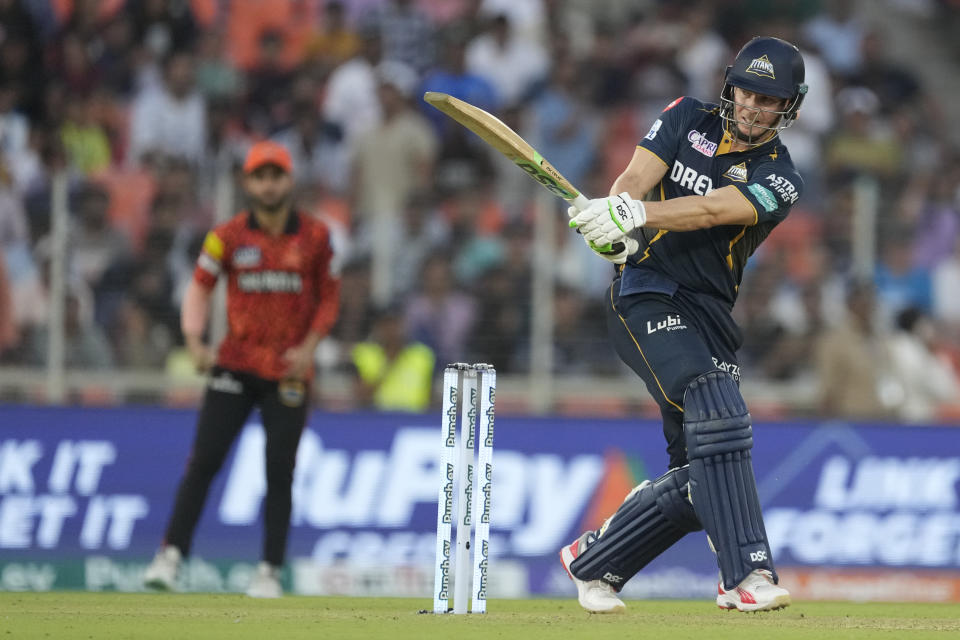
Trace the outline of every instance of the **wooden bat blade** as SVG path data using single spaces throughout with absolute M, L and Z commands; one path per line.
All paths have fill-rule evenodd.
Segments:
M 476 134 L 488 144 L 507 157 L 552 193 L 568 201 L 573 202 L 582 197 L 577 189 L 519 135 L 499 119 L 484 110 L 445 93 L 437 92 L 428 92 L 423 95 L 425 101 Z
M 499 119 L 482 109 L 443 92 L 426 92 L 423 97 L 425 101 L 477 135 L 489 145 L 504 155 L 549 191 L 574 205 L 579 209 L 583 209 L 589 201 L 563 176 L 519 135 Z M 618 242 L 612 245 L 611 253 L 619 253 L 624 248 L 624 243 Z

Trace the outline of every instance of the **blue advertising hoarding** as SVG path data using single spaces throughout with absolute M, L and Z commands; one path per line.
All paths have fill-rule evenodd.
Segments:
M 814 596 L 837 597 L 838 585 L 880 600 L 915 591 L 918 582 L 936 586 L 934 599 L 960 600 L 960 504 L 960 431 L 954 428 L 853 425 L 837 423 L 758 424 L 755 431 L 754 465 L 773 553 L 782 575 Z M 143 567 L 159 545 L 177 483 L 189 453 L 195 417 L 194 411 L 149 408 L 111 409 L 0 407 L 0 589 L 78 588 L 136 590 Z M 296 470 L 287 584 L 295 593 L 429 596 L 432 586 L 438 482 L 439 415 L 314 413 L 301 442 Z M 573 588 L 556 558 L 558 549 L 588 527 L 597 527 L 635 483 L 664 472 L 667 458 L 658 422 L 498 416 L 493 458 L 491 596 L 573 595 Z M 184 588 L 239 591 L 259 557 L 262 535 L 260 522 L 265 492 L 262 431 L 255 417 L 241 435 L 212 488 L 194 544 L 194 558 L 184 573 Z M 716 565 L 701 532 L 686 537 L 626 585 L 627 597 L 709 597 L 715 587 Z

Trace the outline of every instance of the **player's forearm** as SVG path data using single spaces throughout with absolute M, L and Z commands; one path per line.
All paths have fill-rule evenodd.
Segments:
M 338 279 L 329 276 L 321 283 L 320 303 L 311 322 L 309 335 L 316 336 L 317 342 L 329 333 L 336 321 L 339 311 L 340 283 Z
M 200 341 L 205 330 L 211 302 L 212 290 L 206 288 L 195 280 L 191 280 L 184 295 L 181 311 L 181 328 L 187 341 Z
M 722 213 L 709 198 L 701 196 L 686 196 L 659 202 L 645 202 L 646 218 L 645 227 L 672 231 L 688 231 L 708 228 L 726 223 L 722 221 Z

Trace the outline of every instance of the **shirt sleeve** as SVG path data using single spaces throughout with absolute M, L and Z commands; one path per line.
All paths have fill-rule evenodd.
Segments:
M 672 165 L 678 150 L 683 129 L 693 100 L 686 97 L 680 97 L 669 104 L 664 110 L 638 145 L 654 154 L 668 167 Z
M 318 300 L 317 308 L 311 323 L 310 330 L 322 336 L 327 335 L 332 328 L 339 314 L 340 282 L 339 277 L 331 271 L 331 265 L 333 254 L 329 239 L 329 232 L 324 229 L 322 240 L 322 249 L 318 257 L 316 269 Z
M 194 279 L 200 284 L 208 289 L 214 286 L 221 273 L 225 270 L 226 258 L 228 254 L 228 248 L 224 238 L 224 231 L 220 228 L 209 231 L 205 239 L 194 271 Z
M 756 167 L 747 182 L 735 185 L 753 206 L 757 214 L 756 223 L 781 221 L 786 217 L 794 203 L 799 199 L 803 189 L 803 180 L 789 163 L 768 162 Z

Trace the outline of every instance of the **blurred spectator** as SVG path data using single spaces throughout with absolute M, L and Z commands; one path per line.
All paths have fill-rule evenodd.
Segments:
M 511 105 L 521 102 L 528 97 L 537 82 L 544 80 L 549 71 L 549 61 L 543 47 L 535 41 L 526 39 L 514 33 L 506 15 L 500 14 L 493 18 L 489 30 L 471 41 L 466 50 L 466 64 L 469 71 L 485 78 L 495 89 L 503 105 Z
M 482 16 L 494 17 L 500 15 L 506 16 L 517 36 L 521 38 L 542 44 L 545 40 L 548 16 L 548 11 L 543 0 L 480 0 L 480 12 Z M 556 12 L 558 8 L 553 6 L 551 11 Z
M 368 341 L 356 344 L 353 348 L 351 354 L 356 373 L 356 398 L 361 406 L 369 406 L 384 411 L 425 411 L 430 405 L 435 356 L 428 346 L 412 340 L 405 330 L 402 309 L 397 306 L 392 306 L 378 312 Z
M 132 4 L 127 8 L 132 20 L 135 40 L 144 44 L 157 57 L 165 57 L 174 51 L 184 51 L 190 49 L 197 34 L 197 27 L 190 6 L 189 0 L 141 0 Z
M 957 240 L 960 239 L 960 164 L 951 170 L 942 170 L 931 175 L 929 193 L 917 219 L 909 222 L 916 230 L 912 253 L 912 261 L 915 266 L 925 269 L 930 269 L 949 257 L 952 253 Z
M 0 360 L 2 360 L 5 352 L 16 345 L 19 339 L 18 327 L 14 313 L 12 292 L 10 282 L 7 275 L 5 254 L 0 248 Z
M 82 279 L 90 287 L 96 286 L 105 270 L 118 259 L 129 254 L 129 246 L 124 236 L 110 225 L 107 213 L 109 205 L 109 195 L 103 187 L 94 183 L 87 183 L 75 198 L 77 224 L 73 227 L 69 244 L 71 256 L 71 272 Z
M 863 173 L 869 173 L 881 178 L 891 177 L 900 169 L 902 161 L 902 150 L 898 141 L 893 138 L 891 129 L 879 117 L 880 104 L 876 95 L 868 89 L 861 87 L 847 87 L 837 94 L 836 99 L 842 119 L 838 128 L 828 140 L 825 151 L 827 168 L 836 176 L 840 177 Z
M 960 237 L 955 242 L 953 253 L 935 267 L 932 274 L 933 304 L 934 315 L 938 319 L 950 323 L 956 333 L 960 335 L 960 284 Z
M 195 89 L 193 71 L 193 58 L 187 53 L 175 52 L 165 61 L 163 86 L 156 89 L 144 89 L 135 98 L 131 111 L 129 161 L 135 163 L 140 162 L 145 153 L 156 151 L 169 155 L 182 157 L 194 163 L 199 162 L 202 156 L 206 139 L 206 111 L 204 99 Z
M 299 185 L 310 184 L 321 184 L 326 189 L 340 193 L 345 192 L 348 184 L 349 164 L 348 151 L 339 126 L 324 121 L 315 105 L 311 103 L 301 103 L 295 107 L 291 126 L 277 133 L 273 138 L 289 150 L 293 160 L 293 174 L 295 182 Z
M 129 97 L 133 93 L 136 75 L 137 56 L 135 52 L 136 44 L 133 25 L 130 16 L 125 12 L 121 12 L 111 18 L 103 28 L 102 49 L 94 62 L 95 72 L 101 80 L 103 87 L 120 96 Z
M 37 119 L 41 114 L 44 86 L 46 79 L 44 74 L 38 73 L 34 64 L 40 54 L 34 43 L 26 34 L 7 32 L 0 45 L 0 85 L 11 88 L 14 94 L 16 109 L 32 119 Z M 5 30 L 13 26 L 0 20 Z
M 114 322 L 114 348 L 116 355 L 116 365 L 120 367 L 140 369 L 160 369 L 165 365 L 168 355 L 174 347 L 173 336 L 161 325 L 153 322 L 147 309 L 134 300 L 128 299 L 121 304 Z
M 196 70 L 196 80 L 199 91 L 208 99 L 234 99 L 244 90 L 244 77 L 225 55 L 222 32 L 217 30 L 207 30 L 200 35 L 197 53 Z
M 358 138 L 370 131 L 380 123 L 381 111 L 377 93 L 378 82 L 375 68 L 382 59 L 381 39 L 378 33 L 369 31 L 361 32 L 361 47 L 358 54 L 335 69 L 327 82 L 326 95 L 322 108 L 325 119 L 339 125 L 344 132 L 348 143 L 352 146 Z
M 327 0 L 324 9 L 324 16 L 320 29 L 312 34 L 307 44 L 305 53 L 307 59 L 317 66 L 324 77 L 333 69 L 345 62 L 357 54 L 361 46 L 359 35 L 347 23 L 344 10 L 344 3 L 340 0 Z
M 396 61 L 385 61 L 378 66 L 379 98 L 384 120 L 380 125 L 360 137 L 355 148 L 352 184 L 355 219 L 359 229 L 358 242 L 362 250 L 371 250 L 374 261 L 373 284 L 375 301 L 381 305 L 392 299 L 396 283 L 392 269 L 393 259 L 398 249 L 395 239 L 402 236 L 400 215 L 413 192 L 427 188 L 430 184 L 437 143 L 434 133 L 424 118 L 412 109 L 409 102 L 417 85 L 415 71 Z
M 468 70 L 466 66 L 466 41 L 464 32 L 447 30 L 441 42 L 441 54 L 438 59 L 438 65 L 425 74 L 422 86 L 422 92 L 433 91 L 450 94 L 473 105 L 494 113 L 499 105 L 499 98 L 490 82 L 482 76 Z M 442 135 L 450 135 L 452 129 L 459 127 L 440 111 L 422 103 L 419 107 Z
M 880 309 L 885 318 L 891 318 L 908 307 L 916 307 L 928 313 L 932 305 L 932 284 L 929 270 L 917 266 L 913 263 L 910 239 L 912 234 L 906 229 L 901 229 L 899 233 L 891 229 L 891 235 L 881 242 L 880 257 L 876 270 L 875 281 L 877 296 L 881 305 Z
M 55 71 L 58 82 L 63 84 L 69 94 L 90 94 L 101 80 L 92 62 L 84 41 L 77 31 L 67 31 L 57 45 Z
M 831 69 L 841 76 L 850 76 L 860 70 L 862 62 L 862 42 L 865 36 L 865 28 L 855 14 L 854 0 L 833 0 L 824 4 L 826 12 L 818 14 L 804 25 L 803 30 L 805 38 L 816 46 Z
M 68 369 L 89 370 L 106 370 L 115 366 L 111 347 L 100 327 L 94 322 L 88 293 L 74 287 L 69 290 L 66 296 L 64 327 L 66 339 L 65 344 L 65 364 Z M 47 362 L 51 329 L 45 325 L 39 325 L 31 328 L 25 341 L 26 355 L 26 365 L 43 366 Z
M 342 297 L 340 312 L 336 323 L 330 334 L 337 342 L 343 361 L 349 361 L 351 351 L 354 345 L 368 337 L 372 329 L 372 320 L 375 314 L 375 307 L 371 304 L 370 262 L 368 258 L 360 256 L 344 265 L 341 272 L 341 290 L 351 293 Z
M 921 87 L 918 77 L 899 64 L 890 60 L 885 53 L 889 48 L 882 33 L 876 29 L 865 34 L 861 42 L 861 51 L 862 61 L 859 69 L 852 79 L 853 84 L 868 88 L 876 94 L 885 112 L 904 106 L 914 106 L 921 96 Z
M 530 131 L 530 144 L 555 166 L 557 170 L 573 184 L 581 185 L 594 165 L 600 127 L 599 122 L 586 99 L 584 92 L 585 83 L 579 69 L 573 61 L 566 56 L 555 60 L 549 83 L 530 106 L 533 125 Z
M 260 38 L 260 47 L 257 62 L 248 74 L 247 111 L 251 129 L 260 136 L 269 136 L 280 127 L 289 125 L 291 120 L 290 105 L 290 90 L 294 74 L 282 59 L 284 35 L 277 31 L 265 31 Z
M 448 221 L 438 214 L 436 204 L 426 191 L 417 191 L 410 196 L 404 209 L 404 235 L 398 243 L 403 248 L 396 257 L 393 266 L 398 296 L 405 296 L 416 289 L 423 265 L 429 255 L 450 243 L 450 226 Z
M 512 280 L 509 272 L 503 265 L 494 265 L 479 277 L 477 289 L 478 295 L 477 302 L 478 314 L 475 325 L 483 330 L 471 332 L 469 340 L 470 361 L 481 361 L 493 364 L 497 371 L 504 374 L 516 372 L 519 364 L 526 365 L 517 361 L 517 350 L 525 335 L 527 323 L 523 305 L 518 304 L 518 299 L 522 299 L 518 291 L 518 283 Z
M 676 63 L 688 82 L 684 94 L 708 102 L 716 102 L 720 93 L 724 67 L 724 61 L 730 58 L 731 54 L 724 40 L 713 30 L 714 18 L 713 8 L 706 2 L 700 2 L 685 12 L 684 45 L 677 50 Z
M 209 101 L 207 108 L 207 137 L 197 176 L 199 196 L 203 201 L 210 203 L 214 201 L 217 183 L 221 176 L 231 177 L 234 171 L 242 165 L 243 159 L 252 143 L 251 137 L 245 129 L 235 101 L 224 98 Z
M 824 415 L 852 419 L 881 419 L 894 417 L 896 408 L 903 400 L 903 390 L 895 380 L 889 347 L 889 336 L 878 330 L 872 285 L 856 283 L 848 291 L 847 302 L 848 317 L 841 325 L 826 332 L 817 345 L 817 371 L 820 390 L 819 410 Z
M 904 390 L 903 401 L 899 407 L 899 417 L 905 421 L 915 423 L 928 422 L 935 418 L 939 404 L 960 398 L 960 386 L 949 362 L 938 357 L 934 350 L 936 331 L 931 319 L 921 310 L 911 307 L 900 312 L 896 319 L 896 330 L 892 335 L 890 346 L 893 368 Z
M 16 94 L 12 86 L 0 84 L 0 150 L 7 159 L 8 163 L 26 150 L 30 128 L 28 119 L 22 114 L 15 111 Z
M 93 100 L 87 96 L 75 95 L 68 98 L 65 120 L 59 132 L 70 164 L 80 172 L 87 175 L 106 169 L 111 163 L 111 150 L 109 141 L 103 127 L 95 119 Z
M 379 33 L 383 46 L 383 59 L 401 61 L 419 73 L 426 71 L 434 63 L 434 29 L 429 19 L 415 4 L 413 0 L 385 0 L 365 16 L 362 21 L 364 30 L 375 30 Z
M 444 364 L 463 361 L 467 352 L 467 343 L 475 326 L 476 310 L 475 301 L 455 287 L 451 258 L 447 254 L 435 253 L 426 260 L 420 280 L 420 291 L 410 298 L 406 310 L 406 320 L 410 336 L 433 349 L 439 362 Z

